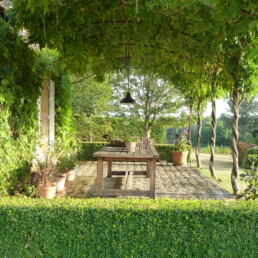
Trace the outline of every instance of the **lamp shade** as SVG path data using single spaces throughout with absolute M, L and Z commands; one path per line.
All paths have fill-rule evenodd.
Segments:
M 130 92 L 127 92 L 126 97 L 121 100 L 120 103 L 120 104 L 127 105 L 132 105 L 136 103 L 136 101 L 131 97 Z

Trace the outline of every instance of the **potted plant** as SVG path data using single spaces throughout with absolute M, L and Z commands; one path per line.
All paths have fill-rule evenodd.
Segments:
M 75 160 L 75 155 L 71 154 L 67 154 L 63 156 L 59 159 L 57 166 L 58 170 L 58 172 L 61 174 L 65 175 L 66 179 L 66 181 L 71 182 L 69 181 L 74 181 L 75 177 L 75 169 L 74 171 L 75 166 L 76 158 Z
M 124 139 L 125 145 L 126 150 L 129 152 L 135 152 L 136 150 L 136 145 L 138 141 L 139 143 L 140 139 L 139 138 L 133 137 L 128 137 Z
M 65 156 L 61 156 L 58 161 L 57 166 L 57 173 L 55 173 L 55 178 L 57 190 L 57 193 L 63 192 L 65 189 L 65 185 L 67 174 L 67 163 L 66 158 Z
M 180 136 L 175 143 L 174 148 L 174 149 L 172 152 L 172 156 L 173 164 L 176 166 L 182 166 L 187 165 L 187 160 L 188 152 L 190 148 L 190 147 L 187 140 L 186 136 L 183 134 L 184 135 L 180 135 Z
M 41 160 L 37 160 L 35 164 L 36 170 L 39 175 L 39 183 L 38 188 L 39 196 L 47 199 L 51 199 L 55 197 L 56 195 L 56 183 L 54 182 L 54 178 L 53 176 L 56 171 L 56 165 L 57 159 L 54 154 L 50 153 L 46 154 Z

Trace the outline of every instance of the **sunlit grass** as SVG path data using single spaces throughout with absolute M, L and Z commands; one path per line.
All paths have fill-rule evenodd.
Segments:
M 216 153 L 215 156 L 215 160 L 214 165 L 216 173 L 217 176 L 220 181 L 216 182 L 223 188 L 227 190 L 231 193 L 233 193 L 231 182 L 232 161 L 232 159 L 231 155 L 225 154 L 220 154 Z M 202 168 L 199 170 L 202 172 L 211 179 L 211 175 L 209 169 L 209 162 L 210 154 L 202 153 L 201 152 L 201 156 Z M 244 190 L 246 188 L 247 184 L 242 181 L 241 182 L 239 177 L 238 176 L 238 180 L 240 192 Z M 196 167 L 196 160 L 193 152 L 192 159 L 192 165 Z M 239 173 L 240 174 L 241 173 L 241 169 L 240 168 Z
M 231 153 L 231 148 L 229 147 L 222 147 L 216 146 L 215 151 L 215 153 L 220 154 L 226 154 L 230 155 Z M 210 147 L 209 145 L 205 147 L 202 147 L 201 149 L 201 153 L 204 153 L 209 154 L 210 152 Z

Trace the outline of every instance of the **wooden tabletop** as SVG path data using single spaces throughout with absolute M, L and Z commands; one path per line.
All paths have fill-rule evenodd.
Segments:
M 94 153 L 93 156 L 94 157 L 116 157 L 135 158 L 159 158 L 159 155 L 153 146 L 150 149 L 138 151 L 136 152 L 127 152 L 125 148 L 126 147 L 117 147 L 105 146 L 100 150 Z

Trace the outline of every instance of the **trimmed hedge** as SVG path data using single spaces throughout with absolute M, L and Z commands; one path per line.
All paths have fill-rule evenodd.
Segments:
M 99 150 L 103 147 L 109 143 L 105 142 L 82 142 L 80 143 L 79 144 L 79 148 L 80 150 L 78 154 L 78 159 L 81 161 L 93 161 L 97 159 L 93 157 L 93 153 L 94 153 Z
M 80 145 L 80 151 L 78 154 L 78 159 L 82 161 L 92 161 L 97 159 L 93 157 L 93 153 L 99 150 L 104 146 L 108 144 L 109 143 L 103 142 L 81 142 Z M 172 155 L 171 153 L 174 149 L 174 145 L 170 144 L 154 144 L 155 148 L 159 154 L 161 159 L 167 160 L 168 162 L 172 162 Z
M 174 145 L 172 144 L 154 144 L 155 148 L 159 154 L 160 159 L 165 160 L 168 162 L 172 162 L 172 152 L 174 149 Z
M 0 199 L 0 240 L 1 244 L 0 253 L 1 257 L 124 257 L 256 257 L 258 250 L 256 235 L 258 206 L 257 202 L 235 201 L 174 201 L 170 199 L 158 199 L 154 200 L 146 199 L 56 199 L 49 201 L 41 199 L 9 198 Z

